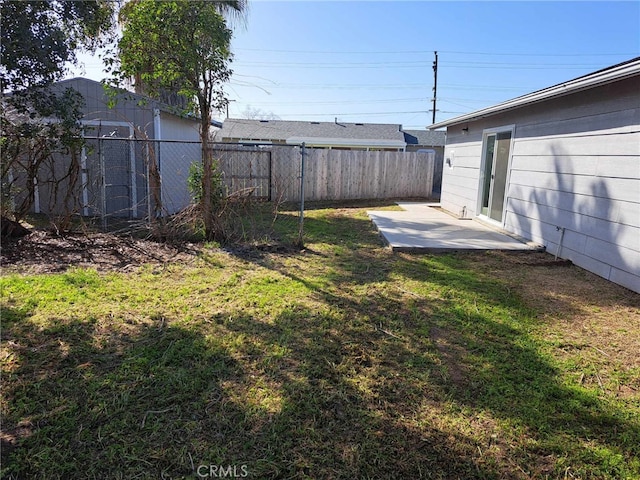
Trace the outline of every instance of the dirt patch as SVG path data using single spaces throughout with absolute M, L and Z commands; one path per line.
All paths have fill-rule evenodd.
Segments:
M 448 379 L 455 388 L 462 390 L 468 385 L 468 373 L 464 370 L 462 361 L 466 353 L 465 349 L 453 341 L 451 333 L 445 329 L 434 326 L 431 330 L 430 335 L 446 369 L 449 378 Z
M 575 379 L 577 383 L 615 392 L 621 398 L 639 397 L 640 393 L 640 380 L 635 373 L 640 367 L 640 295 L 574 265 L 557 263 L 553 255 L 546 253 L 529 253 L 517 254 L 501 252 L 491 252 L 484 255 L 467 256 L 467 260 L 479 271 L 505 282 L 510 292 L 516 294 L 535 312 L 544 338 L 556 346 L 554 356 L 560 360 L 577 364 L 584 374 Z
M 199 247 L 188 243 L 172 245 L 106 233 L 99 233 L 56 235 L 48 231 L 38 230 L 20 239 L 3 239 L 0 251 L 0 261 L 5 272 L 11 272 L 35 274 L 66 271 L 70 267 L 91 267 L 101 271 L 128 271 L 144 264 L 163 264 L 192 261 L 199 252 Z

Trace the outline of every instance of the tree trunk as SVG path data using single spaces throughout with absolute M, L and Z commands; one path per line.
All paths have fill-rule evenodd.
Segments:
M 202 190 L 203 194 L 201 199 L 203 220 L 205 227 L 205 235 L 207 240 L 214 240 L 216 233 L 216 223 L 214 218 L 213 203 L 212 180 L 212 154 L 209 147 L 207 139 L 204 138 L 204 135 L 201 136 L 203 171 L 202 180 Z
M 201 141 L 203 170 L 202 181 L 202 194 L 201 204 L 206 240 L 224 241 L 224 233 L 220 227 L 215 206 L 217 203 L 215 197 L 216 193 L 213 188 L 213 170 L 214 164 L 212 151 L 209 145 L 209 136 L 211 111 L 210 106 L 207 100 L 203 98 L 199 98 L 201 117 L 200 137 Z

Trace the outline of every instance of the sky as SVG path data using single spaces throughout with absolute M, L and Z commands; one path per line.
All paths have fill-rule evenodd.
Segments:
M 569 80 L 630 59 L 640 56 L 640 1 L 571 1 L 499 2 L 415 1 L 284 1 L 250 0 L 248 16 L 244 24 L 234 24 L 232 80 L 226 87 L 230 118 L 246 118 L 249 114 L 286 120 L 325 121 L 402 124 L 405 129 L 423 129 L 432 123 L 433 71 L 434 52 L 438 51 L 436 121 L 441 121 Z M 99 58 L 80 55 L 83 67 L 69 73 L 99 80 L 104 78 Z M 227 112 L 219 112 L 217 118 L 223 121 Z

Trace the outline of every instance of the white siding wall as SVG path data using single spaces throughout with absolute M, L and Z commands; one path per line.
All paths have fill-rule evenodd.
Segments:
M 509 124 L 516 124 L 506 202 L 505 229 L 546 246 L 548 251 L 619 284 L 640 293 L 640 97 L 636 78 L 535 105 L 467 124 L 449 126 L 445 159 L 454 151 L 453 168 L 445 167 L 443 179 L 442 206 L 457 214 L 465 205 L 469 213 L 475 215 L 482 148 L 482 130 Z M 462 136 L 462 128 L 469 126 L 469 133 Z M 561 228 L 565 234 L 560 247 Z
M 199 139 L 199 122 L 178 117 L 161 111 L 160 118 L 160 131 L 162 142 L 159 147 L 159 153 L 161 181 L 161 192 L 164 211 L 169 214 L 174 214 L 189 205 L 191 201 L 191 196 L 187 187 L 187 181 L 190 165 L 194 162 L 200 162 L 202 157 Z
M 190 141 L 199 142 L 200 138 L 199 131 L 199 121 L 180 117 L 164 112 L 160 112 L 161 126 L 161 134 L 163 140 Z
M 482 132 L 470 139 L 470 135 L 461 135 L 459 126 L 457 132 L 451 129 L 447 130 L 447 136 L 451 135 L 451 144 L 445 147 L 441 200 L 442 207 L 460 216 L 465 212 L 465 217 L 472 217 L 476 215 L 476 208 L 478 189 L 478 184 L 482 145 Z
M 162 182 L 161 186 L 163 205 L 165 213 L 173 214 L 190 204 L 190 196 L 186 186 L 189 167 L 192 161 L 200 161 L 201 155 L 199 141 L 199 120 L 180 117 L 164 111 L 160 111 L 160 131 L 156 131 L 157 125 L 154 114 L 155 102 L 139 102 L 140 97 L 126 94 L 121 95 L 113 108 L 109 108 L 109 99 L 101 83 L 81 78 L 77 78 L 60 82 L 57 88 L 61 90 L 71 87 L 83 95 L 85 102 L 84 119 L 96 125 L 88 134 L 97 136 L 108 135 L 114 128 L 109 122 L 121 122 L 133 128 L 137 139 L 163 139 L 162 146 L 154 145 L 158 155 Z M 145 201 L 147 186 L 145 178 L 147 173 L 144 161 L 144 147 L 140 144 L 134 152 L 137 204 L 133 216 L 144 216 L 147 212 L 147 206 Z M 129 137 L 131 132 L 127 131 L 125 137 Z M 98 180 L 92 178 L 89 182 Z

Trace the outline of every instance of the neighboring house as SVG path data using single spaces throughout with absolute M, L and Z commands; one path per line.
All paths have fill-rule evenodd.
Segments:
M 199 120 L 193 117 L 182 115 L 171 107 L 125 90 L 117 91 L 114 97 L 108 95 L 102 83 L 82 78 L 74 78 L 55 83 L 52 87 L 53 91 L 63 91 L 71 87 L 84 97 L 82 125 L 87 147 L 83 149 L 81 156 L 83 174 L 81 190 L 78 194 L 82 205 L 79 213 L 88 216 L 106 215 L 119 217 L 142 218 L 150 214 L 147 163 L 149 156 L 154 154 L 159 166 L 161 185 L 162 213 L 173 214 L 188 205 L 191 199 L 187 187 L 187 180 L 190 164 L 201 159 Z M 39 178 L 35 208 L 37 212 L 52 213 L 56 211 L 62 192 L 54 192 L 49 178 Z M 56 172 L 48 172 L 51 177 L 56 177 Z
M 465 115 L 431 125 L 430 129 L 446 127 L 447 131 L 441 201 L 443 208 L 457 215 L 476 218 L 546 246 L 547 251 L 636 292 L 640 292 L 640 57 L 623 63 Z
M 417 130 L 403 130 L 406 144 L 406 152 L 419 152 L 425 150 L 433 150 L 435 153 L 435 165 L 433 187 L 434 193 L 439 194 L 441 190 L 442 170 L 444 159 L 444 149 L 446 137 L 446 131 Z
M 360 123 L 328 122 L 236 119 L 226 119 L 221 130 L 217 132 L 215 139 L 222 142 L 250 144 L 255 143 L 281 145 L 299 145 L 303 143 L 308 147 L 350 150 L 367 150 L 404 151 L 407 144 L 400 124 L 376 124 Z

